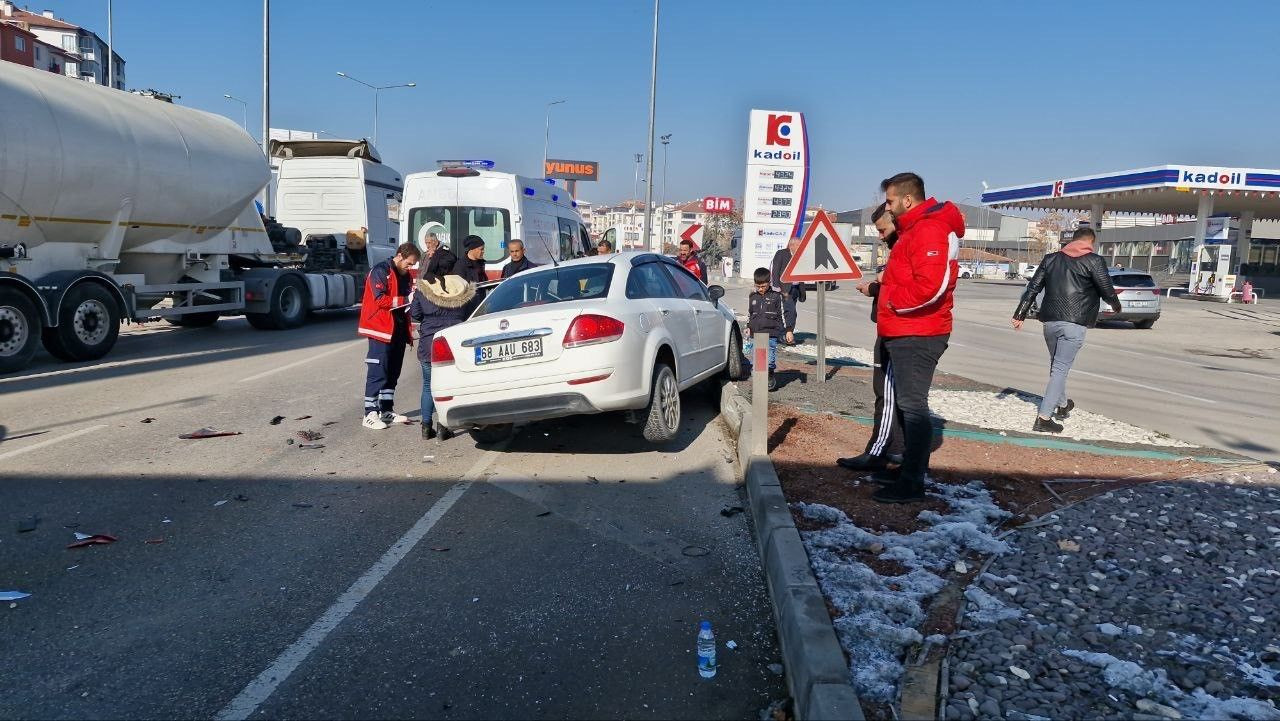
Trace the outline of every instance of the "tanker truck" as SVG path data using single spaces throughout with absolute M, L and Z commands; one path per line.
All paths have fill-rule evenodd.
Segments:
M 254 201 L 270 177 L 266 156 L 242 128 L 223 117 L 9 63 L 0 65 L 0 374 L 25 368 L 41 342 L 51 355 L 67 361 L 95 360 L 107 354 L 114 345 L 122 322 L 162 319 L 184 326 L 210 325 L 224 314 L 243 314 L 256 329 L 288 329 L 302 324 L 310 311 L 349 307 L 358 301 L 370 261 L 363 232 L 307 236 L 261 216 Z

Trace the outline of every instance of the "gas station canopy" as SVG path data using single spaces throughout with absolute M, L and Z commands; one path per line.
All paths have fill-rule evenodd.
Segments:
M 982 203 L 994 208 L 1016 209 L 1096 211 L 1100 209 L 1117 213 L 1195 215 L 1204 209 L 1201 197 L 1212 197 L 1211 212 L 1240 218 L 1247 213 L 1258 220 L 1280 220 L 1280 170 L 1199 166 L 1167 165 L 993 189 L 982 194 Z

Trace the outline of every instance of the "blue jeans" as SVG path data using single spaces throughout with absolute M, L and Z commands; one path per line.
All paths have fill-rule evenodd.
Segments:
M 1040 418 L 1050 418 L 1056 407 L 1065 406 L 1068 401 L 1066 387 L 1069 372 L 1078 353 L 1082 348 L 1087 330 L 1085 326 L 1063 321 L 1048 321 L 1043 324 L 1043 333 L 1050 356 L 1050 378 L 1038 411 Z
M 431 426 L 434 407 L 434 401 L 432 397 L 430 384 L 431 376 L 431 363 L 429 362 L 420 362 L 422 371 L 423 385 L 421 395 L 421 421 L 423 425 Z
M 775 370 L 776 366 L 776 359 L 777 347 L 779 339 L 770 335 L 769 341 L 768 354 L 768 370 L 771 372 Z

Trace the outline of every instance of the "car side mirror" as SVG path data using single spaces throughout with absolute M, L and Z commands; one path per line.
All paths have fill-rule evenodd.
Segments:
M 708 294 L 713 304 L 717 304 L 720 299 L 724 297 L 725 293 L 724 287 L 717 285 L 708 286 Z

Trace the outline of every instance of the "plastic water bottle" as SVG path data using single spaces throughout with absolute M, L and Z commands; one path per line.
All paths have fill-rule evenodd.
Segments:
M 716 658 L 716 644 L 710 621 L 702 621 L 700 627 L 696 642 L 698 659 L 698 668 L 700 676 L 704 678 L 711 678 L 715 676 L 717 671 Z

